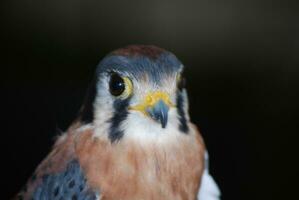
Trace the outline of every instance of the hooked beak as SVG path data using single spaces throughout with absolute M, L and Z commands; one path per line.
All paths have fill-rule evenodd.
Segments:
M 160 123 L 163 129 L 164 128 L 165 128 L 167 124 L 168 118 L 168 114 L 169 108 L 173 106 L 169 98 L 169 95 L 163 92 L 158 91 L 151 93 L 147 94 L 143 102 L 143 103 L 130 107 L 131 110 L 136 110 L 141 112 L 147 116 Z
M 161 123 L 163 129 L 164 128 L 165 128 L 167 124 L 168 117 L 168 113 L 169 107 L 165 104 L 163 100 L 159 100 L 154 106 L 147 109 L 147 112 L 151 118 Z

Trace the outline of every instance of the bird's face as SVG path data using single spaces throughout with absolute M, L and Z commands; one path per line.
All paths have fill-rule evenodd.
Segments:
M 188 132 L 187 120 L 189 120 L 187 109 L 187 96 L 184 87 L 184 79 L 182 76 L 183 66 L 179 60 L 172 54 L 159 48 L 151 46 L 130 46 L 126 48 L 118 50 L 110 54 L 101 61 L 96 72 L 94 87 L 90 90 L 95 94 L 90 94 L 82 111 L 82 119 L 84 122 L 84 115 L 89 116 L 91 121 L 100 129 L 107 128 L 109 139 L 113 142 L 122 138 L 125 134 L 129 134 L 126 130 L 130 128 L 143 130 L 149 132 L 163 132 L 166 128 L 178 129 L 183 132 Z M 88 111 L 88 104 L 93 105 Z

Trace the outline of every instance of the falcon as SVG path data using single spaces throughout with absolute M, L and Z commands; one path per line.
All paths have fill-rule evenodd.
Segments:
M 37 168 L 22 191 L 17 195 L 17 199 L 32 200 L 164 200 L 215 200 L 220 199 L 220 192 L 208 170 L 208 155 L 202 138 L 196 126 L 190 122 L 188 111 L 188 101 L 184 78 L 182 74 L 184 67 L 174 54 L 155 46 L 139 45 L 132 45 L 114 51 L 106 56 L 98 65 L 83 104 L 76 119 L 67 130 L 56 141 L 52 150 Z

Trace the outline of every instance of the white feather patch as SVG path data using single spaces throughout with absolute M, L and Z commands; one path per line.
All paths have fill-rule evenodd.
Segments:
M 212 177 L 209 173 L 209 161 L 208 154 L 206 151 L 205 156 L 205 167 L 201 182 L 201 184 L 198 195 L 198 200 L 220 200 L 220 194 L 221 196 L 220 190 L 216 183 Z

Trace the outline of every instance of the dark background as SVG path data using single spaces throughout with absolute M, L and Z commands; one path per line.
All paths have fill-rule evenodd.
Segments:
M 265 0 L 229 1 L 216 0 L 190 1 L 129 1 L 54 0 L 34 1 L 7 0 L 0 3 L 1 41 L 1 125 L 2 171 L 1 181 L 4 185 L 1 199 L 7 199 L 20 189 L 40 161 L 46 156 L 59 130 L 65 130 L 74 118 L 81 104 L 85 91 L 96 65 L 103 56 L 112 50 L 130 44 L 154 44 L 174 52 L 187 67 L 188 85 L 192 120 L 199 125 L 210 153 L 211 165 L 211 172 L 218 183 L 226 200 L 241 199 L 295 199 L 298 191 L 298 128 L 299 75 L 299 7 L 295 1 L 269 1 Z

